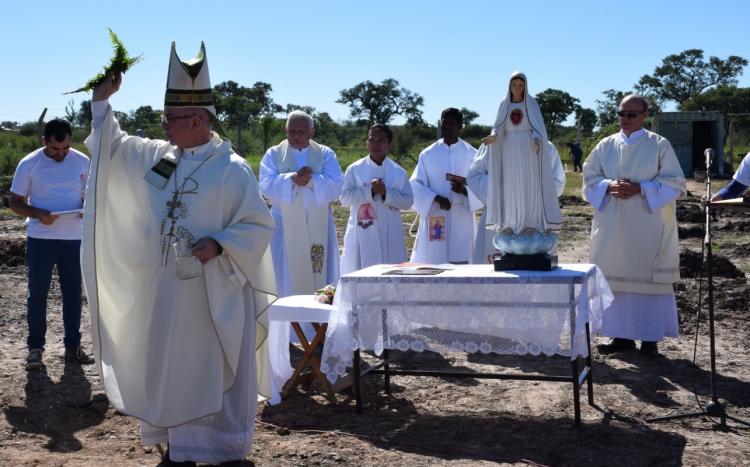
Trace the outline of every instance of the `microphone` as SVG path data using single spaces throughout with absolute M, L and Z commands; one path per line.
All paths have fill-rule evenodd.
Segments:
M 706 172 L 710 171 L 711 166 L 714 155 L 714 149 L 710 148 L 706 148 L 704 152 L 705 162 Z

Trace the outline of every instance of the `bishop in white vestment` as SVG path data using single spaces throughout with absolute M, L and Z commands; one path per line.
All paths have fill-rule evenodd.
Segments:
M 392 138 L 392 131 L 384 124 L 376 124 L 370 128 L 368 136 L 368 155 L 350 165 L 344 174 L 344 183 L 340 197 L 341 204 L 351 208 L 344 238 L 344 247 L 341 262 L 341 273 L 344 274 L 377 264 L 391 264 L 400 263 L 406 260 L 406 251 L 401 211 L 410 208 L 414 198 L 406 171 L 387 156 Z
M 172 44 L 163 123 L 169 142 L 131 136 L 121 130 L 107 99 L 120 88 L 121 74 L 109 74 L 105 82 L 94 90 L 92 102 L 93 130 L 86 143 L 92 154 L 91 172 L 86 193 L 82 255 L 82 270 L 92 316 L 92 339 L 102 382 L 110 403 L 117 409 L 140 419 L 143 445 L 168 443 L 168 461 L 193 461 L 217 463 L 244 459 L 251 449 L 258 392 L 270 394 L 265 314 L 275 288 L 269 244 L 275 226 L 250 167 L 212 127 L 215 117 L 204 46 L 197 57 L 187 62 L 180 61 Z
M 679 256 L 675 200 L 686 192 L 685 178 L 674 151 L 668 140 L 641 127 L 648 114 L 647 103 L 641 96 L 631 95 L 623 99 L 618 113 L 621 131 L 600 141 L 592 151 L 583 166 L 583 194 L 595 209 L 591 234 L 591 261 L 602 269 L 614 294 L 613 304 L 604 312 L 602 328 L 594 330 L 615 339 L 611 343 L 598 347 L 602 353 L 635 349 L 635 340 L 642 340 L 641 351 L 647 354 L 657 354 L 656 342 L 667 336 L 678 336 L 678 320 L 673 285 L 679 278 Z
M 466 177 L 471 163 L 476 153 L 475 149 L 459 137 L 463 122 L 463 116 L 458 109 L 448 108 L 442 112 L 441 121 L 442 138 L 426 148 L 420 153 L 417 165 L 410 179 L 414 197 L 413 209 L 419 214 L 419 225 L 411 257 L 412 262 L 436 264 L 449 263 L 467 263 L 472 257 L 476 232 L 476 222 L 474 213 L 481 207 L 482 203 L 466 186 Z

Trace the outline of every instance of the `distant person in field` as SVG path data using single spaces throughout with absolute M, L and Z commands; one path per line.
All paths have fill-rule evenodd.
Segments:
M 481 201 L 468 189 L 466 179 L 470 165 L 476 153 L 476 149 L 459 137 L 463 126 L 463 115 L 457 108 L 447 108 L 441 113 L 440 124 L 442 138 L 426 148 L 420 153 L 417 165 L 410 180 L 414 196 L 413 208 L 419 215 L 419 225 L 411 258 L 412 262 L 437 264 L 446 263 L 468 263 L 472 257 L 476 232 L 475 212 L 481 207 Z M 441 223 L 444 230 L 441 235 L 436 237 L 430 228 L 437 222 Z
M 383 124 L 375 124 L 369 128 L 367 143 L 368 155 L 351 164 L 346 170 L 340 200 L 342 205 L 350 208 L 350 213 L 345 232 L 343 252 L 341 260 L 341 273 L 344 274 L 377 264 L 391 264 L 404 262 L 406 258 L 406 251 L 401 211 L 409 208 L 413 202 L 413 195 L 407 172 L 388 156 L 393 136 L 391 129 Z
M 732 180 L 728 184 L 712 197 L 712 201 L 717 201 L 741 197 L 750 184 L 750 152 L 742 160 L 738 169 L 733 176 Z
M 33 370 L 43 367 L 43 354 L 45 346 L 47 301 L 53 269 L 57 265 L 62 301 L 65 355 L 66 360 L 89 365 L 95 361 L 80 345 L 81 336 L 80 329 L 82 298 L 80 263 L 80 251 L 82 227 L 81 215 L 89 168 L 89 158 L 71 147 L 72 130 L 68 122 L 58 119 L 48 121 L 44 128 L 43 147 L 25 156 L 18 164 L 10 190 L 9 208 L 26 219 L 27 229 L 27 258 L 28 276 L 27 317 L 29 332 L 27 341 L 28 351 L 26 370 Z M 54 214 L 65 211 L 74 211 L 63 214 Z
M 641 340 L 640 352 L 652 356 L 658 354 L 657 342 L 666 337 L 678 337 L 678 317 L 673 285 L 679 278 L 679 255 L 675 200 L 686 193 L 686 181 L 672 146 L 668 140 L 641 127 L 648 115 L 648 103 L 642 96 L 630 94 L 620 102 L 618 114 L 621 131 L 600 141 L 590 154 L 583 166 L 583 195 L 595 209 L 591 234 L 591 261 L 602 269 L 614 294 L 614 302 L 604 313 L 601 328 L 594 331 L 613 338 L 610 343 L 598 346 L 600 352 L 607 353 L 635 350 L 635 340 Z
M 581 148 L 577 143 L 571 141 L 566 143 L 570 149 L 569 153 L 574 166 L 574 172 L 582 171 L 582 167 L 581 163 L 583 152 Z

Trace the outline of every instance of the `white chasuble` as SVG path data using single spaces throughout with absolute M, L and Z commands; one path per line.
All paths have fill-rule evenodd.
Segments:
M 92 167 L 86 196 L 82 250 L 82 271 L 92 317 L 92 340 L 102 382 L 113 407 L 157 427 L 179 428 L 182 432 L 203 433 L 188 449 L 217 447 L 227 448 L 210 459 L 236 458 L 250 450 L 257 391 L 270 393 L 265 314 L 275 288 L 268 245 L 275 226 L 260 193 L 258 184 L 248 164 L 231 150 L 231 144 L 214 134 L 212 141 L 192 151 L 182 151 L 164 141 L 132 137 L 121 131 L 105 100 L 93 103 L 94 126 L 86 143 L 92 154 Z M 205 264 L 199 276 L 182 281 L 177 277 L 171 244 L 177 237 L 194 241 L 204 237 L 214 238 L 223 248 L 223 253 Z M 165 188 L 157 189 L 143 178 L 159 160 L 168 155 L 179 161 Z
M 592 151 L 583 167 L 584 196 L 597 208 L 592 222 L 591 243 L 591 260 L 602 269 L 613 291 L 655 294 L 671 293 L 673 283 L 679 280 L 679 259 L 675 199 L 686 191 L 685 179 L 677 158 L 668 140 L 654 133 L 646 131 L 645 135 L 632 144 L 625 144 L 617 134 L 602 140 Z M 641 183 L 642 194 L 625 199 L 619 199 L 605 193 L 609 181 L 618 179 Z M 591 193 L 601 186 L 604 195 L 599 203 L 594 203 Z M 667 198 L 659 202 L 664 193 L 668 193 Z
M 343 205 L 351 208 L 344 238 L 344 246 L 341 261 L 341 273 L 344 274 L 376 264 L 389 264 L 400 263 L 406 260 L 406 251 L 401 213 L 412 205 L 413 199 L 412 191 L 406 171 L 388 157 L 379 166 L 368 156 L 351 164 L 346 171 L 340 200 Z M 371 188 L 372 179 L 382 179 L 386 189 L 386 197 L 377 195 L 373 198 Z
M 451 262 L 460 263 L 469 261 L 472 256 L 476 231 L 475 211 L 479 209 L 482 203 L 467 186 L 467 196 L 451 191 L 451 182 L 446 179 L 446 174 L 466 177 L 472 160 L 476 152 L 472 146 L 460 139 L 452 145 L 446 145 L 442 139 L 429 146 L 420 153 L 418 162 L 410 180 L 414 197 L 413 209 L 420 215 L 418 230 L 410 261 L 415 262 L 437 264 Z M 433 200 L 437 194 L 450 200 L 452 207 L 448 210 L 444 210 Z

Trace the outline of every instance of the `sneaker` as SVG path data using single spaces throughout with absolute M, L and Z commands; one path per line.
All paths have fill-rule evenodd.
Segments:
M 65 353 L 65 360 L 82 364 L 94 364 L 94 358 L 90 355 L 86 353 L 80 345 L 77 346 L 66 346 Z
M 600 354 L 606 354 L 622 352 L 634 351 L 636 348 L 635 341 L 629 339 L 619 338 L 614 338 L 607 344 L 598 345 L 597 348 Z
M 43 353 L 43 349 L 39 348 L 30 349 L 27 357 L 26 364 L 26 371 L 41 369 L 44 365 L 42 359 Z
M 650 357 L 654 357 L 659 355 L 658 347 L 657 342 L 651 341 L 642 341 L 640 348 L 640 353 Z

